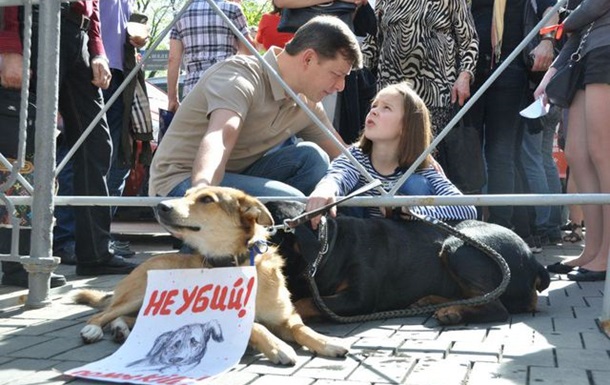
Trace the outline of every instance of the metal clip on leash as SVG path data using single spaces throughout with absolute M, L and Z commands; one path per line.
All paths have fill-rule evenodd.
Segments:
M 292 219 L 285 219 L 281 225 L 276 225 L 267 227 L 267 233 L 271 236 L 275 235 L 278 229 L 282 229 L 285 232 L 290 233 L 294 233 L 294 229 L 300 225 L 317 216 L 326 213 L 331 208 L 347 200 L 381 185 L 380 180 L 376 180 L 356 190 L 344 197 L 332 203 L 326 205 L 310 212 L 306 212 Z
M 329 249 L 328 236 L 328 229 L 326 216 L 322 216 L 318 228 L 318 239 L 320 243 L 321 247 L 316 258 L 311 265 L 309 271 L 309 276 L 310 284 L 315 284 L 314 278 L 316 273 L 322 259 Z
M 284 220 L 284 226 L 293 229 L 300 225 L 317 216 L 325 213 L 331 208 L 343 202 L 363 193 L 381 185 L 381 181 L 376 180 L 356 190 L 344 197 L 336 201 L 309 212 L 306 212 L 292 219 L 288 219 Z

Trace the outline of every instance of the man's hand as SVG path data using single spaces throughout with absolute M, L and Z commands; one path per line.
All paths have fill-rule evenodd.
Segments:
M 140 36 L 129 36 L 129 43 L 137 49 L 139 49 L 145 46 L 148 40 L 148 36 L 144 37 Z
M 180 102 L 179 102 L 176 97 L 175 100 L 168 100 L 168 111 L 173 112 L 175 113 L 180 105 Z
M 22 85 L 23 58 L 21 54 L 11 53 L 0 54 L 0 86 L 7 88 L 13 88 L 20 89 Z
M 109 68 L 108 61 L 105 57 L 97 56 L 91 60 L 91 66 L 93 75 L 92 84 L 102 89 L 106 89 L 109 87 L 111 78 L 111 73 Z
M 549 68 L 553 61 L 554 57 L 554 48 L 552 40 L 543 40 L 531 51 L 530 55 L 533 57 L 534 61 L 531 71 L 534 72 L 545 71 Z
M 451 90 L 451 104 L 458 102 L 459 106 L 463 106 L 465 102 L 470 96 L 470 88 L 471 76 L 469 72 L 463 71 L 459 75 Z

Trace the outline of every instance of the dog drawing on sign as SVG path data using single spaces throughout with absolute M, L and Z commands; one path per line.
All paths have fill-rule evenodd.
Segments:
M 126 367 L 145 367 L 151 370 L 157 370 L 162 372 L 172 368 L 176 371 L 185 372 L 197 366 L 205 356 L 210 338 L 219 343 L 224 341 L 221 327 L 217 320 L 212 320 L 203 324 L 191 324 L 185 325 L 175 330 L 166 332 L 156 338 L 151 349 L 144 358 L 130 363 Z
M 293 341 L 322 356 L 333 357 L 345 356 L 349 350 L 341 340 L 321 335 L 305 325 L 293 307 L 283 272 L 284 260 L 273 246 L 261 247 L 268 235 L 265 226 L 273 226 L 273 218 L 265 206 L 258 200 L 236 189 L 220 187 L 191 188 L 184 197 L 161 202 L 157 207 L 158 221 L 175 236 L 180 238 L 197 251 L 192 254 L 173 253 L 155 256 L 144 262 L 118 283 L 112 295 L 97 291 L 88 290 L 80 291 L 75 298 L 76 302 L 104 309 L 99 313 L 90 318 L 80 334 L 85 343 L 92 343 L 103 338 L 103 328 L 109 324 L 115 340 L 121 342 L 126 339 L 144 300 L 148 270 L 164 269 L 209 268 L 235 266 L 247 266 L 253 257 L 257 273 L 257 286 L 254 323 L 249 342 L 252 347 L 261 352 L 272 362 L 287 365 L 295 365 L 297 356 L 295 350 L 282 340 Z

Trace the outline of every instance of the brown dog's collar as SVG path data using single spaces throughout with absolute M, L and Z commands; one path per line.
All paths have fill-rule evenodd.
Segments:
M 211 267 L 229 267 L 242 266 L 246 261 L 250 260 L 250 266 L 254 266 L 254 258 L 258 255 L 265 253 L 268 249 L 268 245 L 266 241 L 262 240 L 258 240 L 248 246 L 247 252 L 237 255 L 232 255 L 219 257 L 209 258 L 205 260 L 206 264 Z

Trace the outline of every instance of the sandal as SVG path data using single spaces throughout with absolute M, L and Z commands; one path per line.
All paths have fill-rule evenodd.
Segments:
M 576 243 L 582 241 L 584 238 L 582 231 L 582 225 L 578 225 L 578 224 L 573 223 L 571 224 L 572 228 L 570 233 L 562 237 L 563 241 L 565 242 Z
M 579 224 L 576 223 L 571 221 L 568 221 L 568 222 L 561 226 L 560 225 L 560 230 L 563 231 L 572 231 L 576 228 L 584 228 L 584 221 L 583 221 Z

